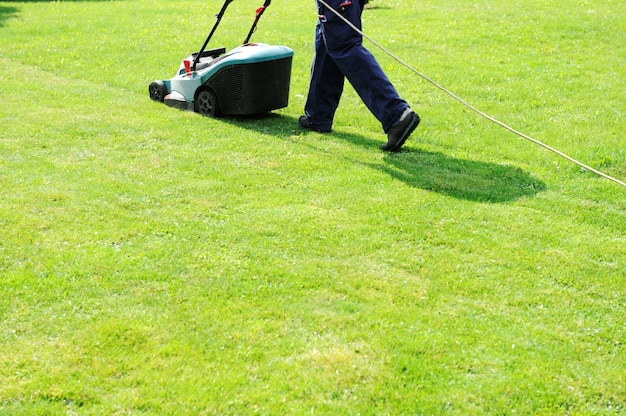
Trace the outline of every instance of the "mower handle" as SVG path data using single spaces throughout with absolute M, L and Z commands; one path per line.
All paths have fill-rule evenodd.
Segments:
M 247 36 L 243 42 L 244 45 L 249 43 L 251 37 L 254 32 L 255 32 L 257 24 L 262 15 L 267 7 L 269 7 L 271 3 L 271 0 L 265 0 L 264 4 L 256 10 L 256 16 L 252 26 Z
M 191 69 L 195 72 L 197 63 L 200 59 L 205 49 L 216 30 L 228 6 L 233 0 L 226 0 L 222 7 L 220 11 L 216 16 L 217 20 L 210 33 L 204 43 L 201 49 L 194 59 Z

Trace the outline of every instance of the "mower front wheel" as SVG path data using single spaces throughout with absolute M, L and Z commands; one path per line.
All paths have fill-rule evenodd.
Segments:
M 198 92 L 195 102 L 195 107 L 197 112 L 204 116 L 214 117 L 218 117 L 220 114 L 219 103 L 215 94 L 212 90 L 205 88 Z
M 168 93 L 168 90 L 165 84 L 161 81 L 152 81 L 149 86 L 149 94 L 151 99 L 163 103 L 165 97 Z

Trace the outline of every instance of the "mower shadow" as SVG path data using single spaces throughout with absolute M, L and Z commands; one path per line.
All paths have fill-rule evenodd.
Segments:
M 351 161 L 382 172 L 413 187 L 431 191 L 459 199 L 490 203 L 505 203 L 525 197 L 531 197 L 547 189 L 546 184 L 519 168 L 511 166 L 486 162 L 454 158 L 439 152 L 432 152 L 416 149 L 412 146 L 397 153 L 384 153 L 382 163 L 366 163 L 356 160 Z M 293 135 L 314 134 L 300 130 L 295 117 L 272 113 L 263 116 L 230 118 L 223 120 L 240 127 L 279 137 L 284 140 L 293 140 Z M 378 152 L 382 143 L 356 134 L 333 131 L 332 137 Z M 412 138 L 413 143 L 417 143 L 417 138 Z

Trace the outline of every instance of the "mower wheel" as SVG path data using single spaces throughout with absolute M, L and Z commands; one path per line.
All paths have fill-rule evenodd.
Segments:
M 150 98 L 155 101 L 164 102 L 164 99 L 168 92 L 166 85 L 161 81 L 153 81 L 149 86 L 149 90 Z
M 197 112 L 204 116 L 214 117 L 218 117 L 220 114 L 219 103 L 217 97 L 213 91 L 207 88 L 202 88 L 198 93 L 196 97 L 195 103 L 195 107 Z

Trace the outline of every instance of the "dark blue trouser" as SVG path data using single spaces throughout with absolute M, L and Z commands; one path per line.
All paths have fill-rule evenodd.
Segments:
M 320 18 L 316 27 L 315 54 L 311 70 L 310 88 L 305 106 L 305 112 L 315 129 L 324 130 L 331 130 L 335 112 L 338 106 L 346 77 L 366 106 L 381 123 L 385 134 L 409 105 L 399 95 L 372 54 L 362 44 L 362 37 L 332 12 L 327 10 L 322 5 L 318 4 Z M 362 8 L 359 4 L 359 0 L 352 0 L 353 4 L 340 6 L 351 2 L 344 0 L 324 0 L 330 5 L 341 12 L 343 16 L 360 29 Z

